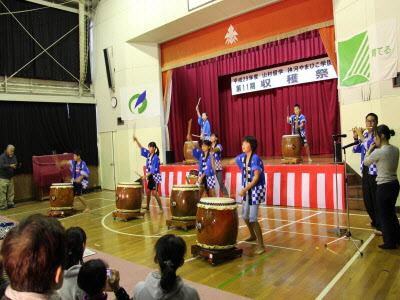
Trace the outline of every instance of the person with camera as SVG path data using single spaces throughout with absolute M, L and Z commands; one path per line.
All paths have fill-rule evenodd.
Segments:
M 15 169 L 19 166 L 18 165 L 17 159 L 14 153 L 15 149 L 14 145 L 8 145 L 6 149 L 0 156 L 0 210 L 4 211 L 10 208 L 15 208 L 14 201 L 14 188 L 13 177 L 15 173 Z

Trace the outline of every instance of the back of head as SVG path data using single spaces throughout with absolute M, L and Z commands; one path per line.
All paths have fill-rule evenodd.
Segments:
M 79 227 L 70 227 L 66 232 L 67 251 L 67 255 L 66 260 L 65 269 L 68 269 L 73 266 L 79 264 L 83 264 L 83 257 L 84 249 L 86 242 L 86 235 L 83 229 Z
M 386 140 L 390 141 L 391 136 L 393 136 L 395 135 L 395 131 L 390 129 L 389 128 L 387 125 L 382 124 L 382 125 L 377 126 L 376 130 L 376 134 L 380 137 L 383 135 L 381 134 L 385 135 Z
M 55 279 L 58 267 L 64 267 L 65 257 L 65 230 L 58 220 L 52 217 L 46 217 L 40 214 L 34 214 L 22 220 L 16 227 L 9 231 L 3 242 L 1 252 L 3 259 L 4 268 L 10 280 L 10 284 L 14 290 L 26 292 L 44 293 L 50 291 L 55 288 L 56 284 Z
M 155 246 L 156 258 L 161 270 L 161 276 L 160 285 L 163 291 L 167 293 L 167 292 L 171 291 L 176 281 L 176 270 L 182 265 L 184 261 L 184 257 L 186 253 L 186 244 L 184 240 L 180 237 L 172 234 L 168 234 L 163 236 L 157 241 Z
M 250 145 L 253 153 L 254 152 L 255 152 L 258 146 L 258 144 L 257 139 L 253 136 L 246 136 L 243 138 L 243 142 L 248 142 Z
M 102 293 L 105 287 L 106 282 L 107 278 L 107 272 L 105 263 L 99 259 L 93 259 L 95 260 L 90 260 L 84 263 L 80 268 L 77 281 L 79 288 L 86 292 L 89 297 L 93 297 L 95 295 Z

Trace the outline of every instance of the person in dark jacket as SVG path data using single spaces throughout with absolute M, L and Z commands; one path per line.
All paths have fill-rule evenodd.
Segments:
M 14 201 L 14 188 L 13 177 L 16 169 L 18 165 L 17 159 L 14 153 L 15 149 L 14 145 L 8 145 L 6 149 L 0 156 L 0 210 L 6 210 L 9 208 L 15 208 Z

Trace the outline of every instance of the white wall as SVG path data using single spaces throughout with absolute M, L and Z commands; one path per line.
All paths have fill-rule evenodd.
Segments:
M 341 102 L 341 124 L 342 132 L 348 133 L 349 137 L 342 143 L 352 143 L 352 133 L 347 131 L 356 126 L 365 126 L 365 116 L 372 111 L 378 115 L 380 124 L 385 124 L 396 131 L 397 135 L 391 139 L 391 143 L 400 147 L 400 123 L 398 115 L 400 108 L 400 88 L 393 88 L 392 84 L 392 80 L 385 80 L 363 87 L 339 90 L 339 98 Z M 337 40 L 345 39 L 365 29 L 370 25 L 389 18 L 396 18 L 397 22 L 397 33 L 398 53 L 400 53 L 400 1 L 396 0 L 333 0 L 334 10 L 335 31 Z M 349 153 L 347 156 L 347 161 L 353 169 L 359 170 L 360 164 L 360 159 L 359 154 L 353 154 Z M 399 58 L 397 71 L 400 71 L 400 58 Z M 397 175 L 400 176 L 399 170 Z

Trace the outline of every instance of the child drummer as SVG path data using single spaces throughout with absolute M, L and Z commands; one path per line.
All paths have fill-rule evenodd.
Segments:
M 310 156 L 310 151 L 307 140 L 306 139 L 306 134 L 305 125 L 306 119 L 304 115 L 299 113 L 301 112 L 300 104 L 295 104 L 294 107 L 294 115 L 289 116 L 289 106 L 288 109 L 287 123 L 288 123 L 292 125 L 292 135 L 299 134 L 302 142 L 302 144 L 305 148 L 308 156 L 308 161 L 312 163 L 312 160 Z
M 242 189 L 238 195 L 242 197 L 242 216 L 250 232 L 250 236 L 244 241 L 253 241 L 257 240 L 258 245 L 252 254 L 258 255 L 265 252 L 265 248 L 261 228 L 257 218 L 259 204 L 265 202 L 266 192 L 266 187 L 264 169 L 263 163 L 260 157 L 254 153 L 258 145 L 256 138 L 252 136 L 247 136 L 243 138 L 242 145 L 242 151 L 244 152 L 235 158 L 236 163 L 242 172 Z
M 188 141 L 191 142 L 193 149 L 192 154 L 199 162 L 198 170 L 199 170 L 198 178 L 198 182 L 200 186 L 200 195 L 202 196 L 203 192 L 206 191 L 206 195 L 210 194 L 211 198 L 216 196 L 215 191 L 215 174 L 214 170 L 215 168 L 213 156 L 213 153 L 211 153 L 211 142 L 208 140 L 204 140 L 201 146 L 201 150 L 195 146 L 197 145 L 193 143 L 190 135 L 188 135 L 187 138 Z

